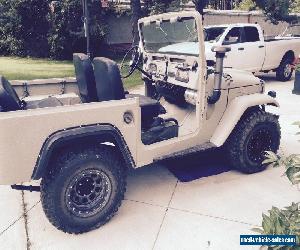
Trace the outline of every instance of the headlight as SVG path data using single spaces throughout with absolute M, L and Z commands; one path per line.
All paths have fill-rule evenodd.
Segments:
M 182 70 L 178 69 L 175 75 L 175 79 L 182 82 L 188 83 L 189 81 L 189 70 Z
M 155 75 L 157 72 L 157 65 L 153 63 L 150 63 L 148 67 L 148 72 L 151 74 Z

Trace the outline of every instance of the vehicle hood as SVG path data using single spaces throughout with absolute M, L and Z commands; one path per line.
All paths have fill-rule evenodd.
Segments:
M 262 80 L 255 76 L 250 72 L 249 72 L 242 70 L 235 69 L 229 68 L 224 68 L 223 79 L 222 85 L 222 89 L 227 89 L 241 87 L 254 85 L 258 85 L 262 83 Z
M 183 43 L 178 43 L 166 46 L 159 49 L 159 52 L 164 53 L 173 53 L 184 54 L 195 55 L 199 55 L 199 43 L 197 42 L 181 42 Z M 215 44 L 216 43 L 206 42 L 205 43 L 205 49 L 206 59 L 209 60 L 214 60 L 215 56 L 215 53 L 212 52 L 211 49 Z
M 166 53 L 173 53 L 184 54 L 199 55 L 199 43 L 197 42 L 181 42 L 183 43 L 178 43 L 166 46 L 159 49 L 159 52 Z
M 256 85 L 260 85 L 262 82 L 262 80 L 255 76 L 251 73 L 243 70 L 239 70 L 230 68 L 224 68 L 223 77 L 221 87 L 221 89 L 225 90 L 228 89 L 237 88 Z M 209 72 L 207 81 L 209 86 L 213 86 L 214 76 L 214 69 L 213 67 L 209 67 L 208 73 Z

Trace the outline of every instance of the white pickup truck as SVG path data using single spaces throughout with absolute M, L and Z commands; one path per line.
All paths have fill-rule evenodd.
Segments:
M 291 79 L 292 73 L 291 63 L 300 53 L 300 37 L 294 36 L 280 36 L 269 39 L 265 38 L 261 27 L 257 24 L 239 23 L 241 24 L 232 24 L 212 26 L 207 26 L 204 28 L 205 38 L 205 43 L 206 59 L 209 66 L 213 65 L 215 61 L 215 54 L 210 49 L 215 46 L 227 45 L 231 47 L 231 52 L 228 53 L 224 62 L 224 67 L 239 69 L 249 71 L 253 73 L 275 71 L 278 80 L 283 81 L 287 81 Z M 199 48 L 197 39 L 191 34 L 189 41 L 183 41 L 180 43 L 166 46 L 160 49 L 160 52 L 164 52 L 186 54 L 199 54 Z M 191 27 L 185 27 L 189 30 L 192 30 Z

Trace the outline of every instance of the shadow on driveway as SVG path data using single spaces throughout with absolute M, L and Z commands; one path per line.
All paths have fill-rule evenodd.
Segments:
M 212 149 L 204 152 L 200 152 L 191 154 L 186 156 L 164 160 L 161 163 L 161 165 L 166 167 L 172 174 L 182 182 L 187 182 L 195 180 L 201 178 L 219 174 L 233 170 L 228 161 L 223 150 L 219 149 Z

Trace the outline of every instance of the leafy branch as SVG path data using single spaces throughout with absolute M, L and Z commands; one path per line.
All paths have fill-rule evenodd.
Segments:
M 253 231 L 261 234 L 280 235 L 296 235 L 297 244 L 300 244 L 300 203 L 292 203 L 292 205 L 284 208 L 285 209 L 280 209 L 276 207 L 272 207 L 272 209 L 268 211 L 268 215 L 262 214 L 263 219 L 262 224 L 262 228 L 254 228 Z M 280 167 L 285 167 L 284 177 L 285 175 L 293 185 L 300 185 L 300 155 L 296 154 L 291 155 L 287 157 L 281 157 L 272 152 L 268 151 L 266 154 L 266 158 L 263 163 L 275 168 Z M 275 250 L 291 250 L 295 249 L 294 246 L 271 246 L 270 249 Z M 300 128 L 300 121 L 293 124 Z M 300 131 L 296 134 L 299 135 Z

